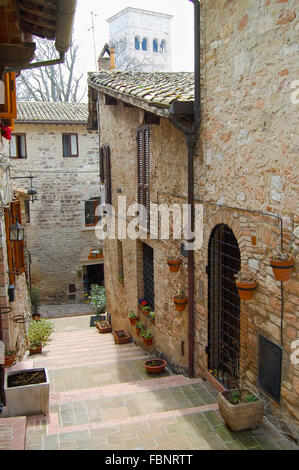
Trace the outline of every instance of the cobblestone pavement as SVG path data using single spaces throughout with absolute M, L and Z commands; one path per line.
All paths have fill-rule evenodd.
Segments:
M 258 430 L 233 433 L 225 425 L 217 410 L 217 392 L 210 384 L 199 379 L 190 379 L 173 373 L 167 369 L 158 376 L 149 375 L 144 369 L 143 364 L 144 360 L 150 358 L 150 354 L 132 343 L 125 345 L 115 345 L 112 334 L 100 335 L 96 328 L 90 328 L 90 315 L 55 319 L 55 332 L 49 345 L 45 347 L 42 354 L 30 357 L 29 366 L 45 366 L 48 370 L 51 384 L 50 413 L 47 417 L 40 416 L 26 417 L 26 449 L 33 450 L 72 450 L 76 449 L 109 450 L 160 450 L 229 449 L 233 450 L 292 449 L 297 447 L 283 436 L 265 419 Z M 3 422 L 2 432 L 0 418 L 0 447 L 2 434 L 6 436 L 6 448 L 3 443 L 2 449 L 9 448 L 7 422 Z

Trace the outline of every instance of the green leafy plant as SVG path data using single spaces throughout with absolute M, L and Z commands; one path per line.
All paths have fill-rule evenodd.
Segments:
M 144 329 L 141 333 L 141 336 L 144 338 L 149 339 L 153 337 L 153 333 L 148 329 L 147 329 L 145 331 Z
M 34 314 L 38 314 L 39 312 L 39 307 L 41 303 L 40 297 L 40 293 L 38 288 L 37 287 L 33 287 L 30 292 L 30 298 L 33 311 Z
M 152 310 L 149 314 L 150 319 L 154 322 L 155 320 L 155 312 L 153 311 Z
M 129 318 L 138 318 L 138 317 L 137 313 L 131 310 L 129 313 Z
M 104 287 L 96 284 L 93 284 L 91 287 L 89 298 L 95 312 L 97 316 L 106 311 L 107 303 L 106 292 Z
M 137 329 L 143 330 L 143 325 L 141 321 L 138 321 L 135 326 Z
M 124 276 L 120 276 L 119 279 L 119 283 L 122 284 L 124 283 Z
M 17 353 L 17 349 L 11 349 L 7 347 L 5 347 L 5 356 L 7 357 L 11 357 L 16 355 Z
M 33 348 L 44 346 L 48 343 L 51 335 L 54 330 L 54 324 L 50 320 L 43 319 L 39 321 L 34 321 L 30 322 L 26 338 L 29 342 L 29 346 Z

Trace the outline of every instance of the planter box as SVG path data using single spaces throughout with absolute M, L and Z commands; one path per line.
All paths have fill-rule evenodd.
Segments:
M 41 415 L 45 415 L 49 413 L 49 406 L 50 384 L 46 368 L 35 368 L 24 370 L 7 372 L 5 376 L 4 390 L 6 398 L 8 413 L 9 416 L 22 416 Z M 8 378 L 13 375 L 17 375 L 26 372 L 36 372 L 38 371 L 44 371 L 46 382 L 37 384 L 8 387 Z
M 236 405 L 230 403 L 226 397 L 230 393 L 227 391 L 218 393 L 218 403 L 219 411 L 221 414 L 227 425 L 232 431 L 237 432 L 244 430 L 253 429 L 259 426 L 262 420 L 263 416 L 263 404 L 261 398 L 257 401 L 249 403 L 243 403 Z
M 129 343 L 131 338 L 129 334 L 124 330 L 118 330 L 113 332 L 114 338 L 116 344 L 124 344 Z
M 98 322 L 95 322 L 95 325 L 98 330 L 100 334 L 108 333 L 112 332 L 112 328 L 110 324 L 106 321 L 102 321 Z

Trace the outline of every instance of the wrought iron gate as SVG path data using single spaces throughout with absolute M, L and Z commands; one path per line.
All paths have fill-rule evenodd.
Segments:
M 149 246 L 143 243 L 143 272 L 144 294 L 144 299 L 146 299 L 153 310 L 154 310 L 154 270 L 153 253 L 153 249 Z
M 211 235 L 209 245 L 208 279 L 208 367 L 211 373 L 225 386 L 229 388 L 230 384 L 230 377 L 236 378 L 238 375 L 240 350 L 240 301 L 235 282 L 234 274 L 240 270 L 240 252 L 237 241 L 231 229 L 226 224 L 221 224 L 216 226 Z

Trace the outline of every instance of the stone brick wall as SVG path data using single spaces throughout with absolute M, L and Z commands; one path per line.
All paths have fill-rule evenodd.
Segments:
M 32 171 L 34 188 L 38 191 L 37 199 L 34 203 L 30 202 L 30 224 L 26 224 L 26 242 L 32 258 L 31 270 L 32 284 L 38 286 L 40 290 L 42 301 L 48 303 L 75 302 L 69 299 L 69 284 L 76 284 L 76 302 L 82 302 L 83 294 L 82 266 L 90 264 L 88 257 L 90 250 L 100 245 L 94 234 L 94 229 L 90 227 L 85 227 L 84 212 L 85 201 L 100 195 L 98 172 L 99 165 L 98 158 L 98 137 L 96 132 L 87 131 L 85 125 L 25 124 L 18 123 L 15 127 L 15 133 L 26 133 L 27 159 L 11 159 L 12 169 L 12 176 L 23 176 Z M 78 133 L 79 157 L 64 158 L 62 154 L 62 133 Z M 30 180 L 15 180 L 15 185 L 28 189 L 30 185 Z
M 257 276 L 259 285 L 251 302 L 241 301 L 241 349 L 247 351 L 250 361 L 246 376 L 247 384 L 256 390 L 258 369 L 258 339 L 260 333 L 283 348 L 281 399 L 279 404 L 262 392 L 266 408 L 288 426 L 290 433 L 297 434 L 299 366 L 291 358 L 298 335 L 299 272 L 298 255 L 291 279 L 283 284 L 283 314 L 281 284 L 275 280 L 265 250 L 280 245 L 280 219 L 282 223 L 283 245 L 290 243 L 299 248 L 298 163 L 298 141 L 296 121 L 298 106 L 292 97 L 296 75 L 296 38 L 298 34 L 298 1 L 268 1 L 241 0 L 237 1 L 203 2 L 202 20 L 202 124 L 195 160 L 195 194 L 198 203 L 204 201 L 203 247 L 195 253 L 196 270 L 195 317 L 195 375 L 205 375 L 208 367 L 205 349 L 208 341 L 208 278 L 205 269 L 208 263 L 208 245 L 212 231 L 219 224 L 228 224 L 236 237 L 241 255 L 241 266 L 250 268 Z M 147 241 L 154 249 L 155 305 L 156 316 L 154 349 L 178 370 L 186 371 L 188 363 L 188 331 L 187 312 L 176 313 L 172 299 L 179 290 L 187 290 L 187 268 L 185 258 L 178 274 L 170 274 L 166 262 L 168 255 L 178 256 L 180 252 L 179 242 L 155 241 Z M 101 141 L 111 147 L 113 202 L 116 208 L 117 197 L 116 188 L 122 188 L 122 195 L 127 195 L 128 205 L 137 200 L 137 155 L 136 130 L 143 121 L 143 112 L 134 108 L 126 108 L 120 103 L 112 107 L 106 106 L 100 98 Z M 167 120 L 161 118 L 160 126 L 150 126 L 150 187 L 152 203 L 186 203 L 187 185 L 187 153 L 184 138 Z M 124 265 L 124 287 L 115 288 L 118 278 L 118 262 L 116 240 L 105 241 L 105 257 L 108 262 L 105 271 L 109 310 L 115 328 L 127 328 L 141 345 L 127 318 L 130 309 L 136 310 L 137 299 L 142 295 L 142 275 L 138 245 L 140 241 L 123 241 Z

